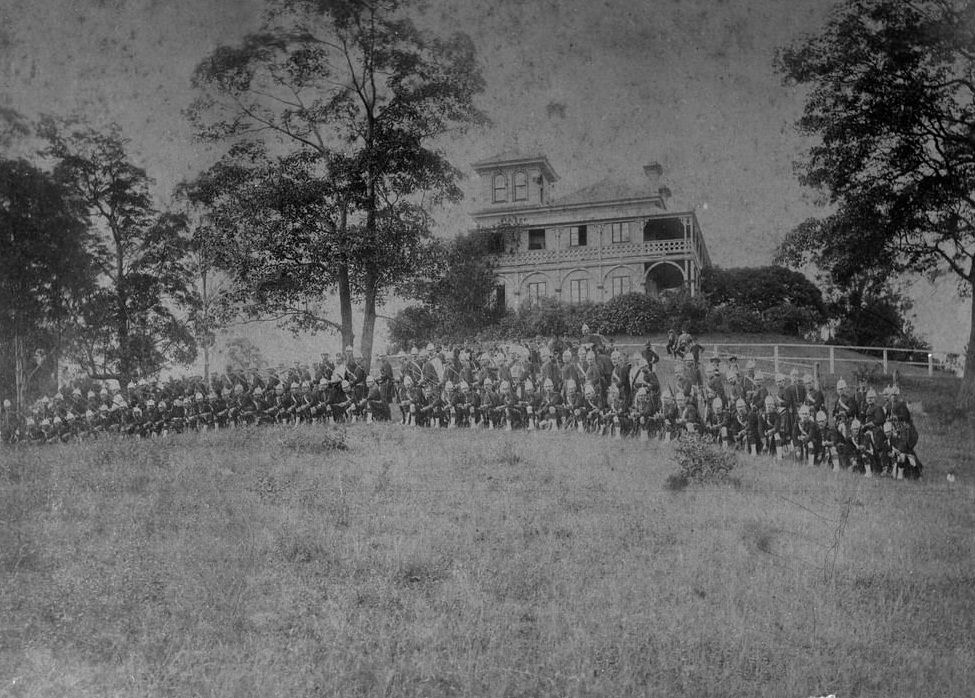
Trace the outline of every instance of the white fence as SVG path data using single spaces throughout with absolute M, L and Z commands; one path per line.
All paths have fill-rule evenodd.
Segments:
M 789 373 L 792 369 L 827 376 L 850 376 L 855 371 L 874 367 L 885 375 L 891 375 L 894 370 L 932 376 L 938 371 L 948 371 L 957 375 L 960 367 L 952 359 L 958 355 L 941 352 L 915 351 L 891 347 L 786 343 L 773 344 L 761 343 L 710 343 L 701 345 L 705 348 L 700 360 L 705 364 L 716 355 L 725 364 L 731 356 L 735 356 L 743 370 L 747 361 L 754 360 L 760 370 L 778 373 Z M 623 344 L 617 346 L 628 353 L 642 350 L 645 345 Z M 655 345 L 655 350 L 663 356 L 665 345 Z

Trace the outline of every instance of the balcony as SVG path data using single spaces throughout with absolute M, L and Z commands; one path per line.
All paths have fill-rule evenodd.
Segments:
M 648 259 L 683 258 L 694 255 L 695 251 L 693 244 L 683 239 L 671 239 L 645 242 L 614 244 L 602 246 L 570 247 L 561 249 L 527 250 L 497 255 L 493 258 L 499 266 L 505 267 L 527 265 L 560 264 L 568 262 L 597 262 L 601 260 L 609 261 L 632 258 Z

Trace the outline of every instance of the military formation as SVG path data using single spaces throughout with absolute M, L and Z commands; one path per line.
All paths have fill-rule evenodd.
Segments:
M 176 433 L 266 424 L 343 423 L 397 420 L 406 427 L 577 432 L 613 437 L 671 441 L 693 433 L 721 447 L 759 456 L 895 478 L 919 478 L 922 466 L 915 452 L 918 436 L 909 410 L 896 386 L 885 387 L 880 395 L 863 380 L 851 387 L 841 378 L 830 401 L 811 375 L 763 374 L 752 360 L 741 367 L 735 355 L 703 357 L 703 349 L 687 332 L 669 338 L 666 358 L 674 363 L 674 380 L 663 386 L 656 371 L 661 359 L 650 344 L 628 355 L 585 329 L 581 341 L 541 340 L 483 350 L 472 345 L 414 347 L 399 357 L 379 356 L 378 366 L 369 374 L 349 347 L 334 360 L 327 354 L 314 366 L 296 364 L 292 369 L 232 371 L 210 377 L 167 381 L 140 380 L 123 386 L 107 384 L 65 388 L 53 396 L 39 399 L 25 416 L 16 414 L 7 399 L 0 414 L 0 434 L 4 443 L 64 443 L 114 434 L 153 439 Z

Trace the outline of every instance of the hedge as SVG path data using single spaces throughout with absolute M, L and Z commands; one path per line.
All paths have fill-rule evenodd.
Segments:
M 775 333 L 801 337 L 816 329 L 819 321 L 817 312 L 787 302 L 772 306 L 763 312 L 731 303 L 710 306 L 704 296 L 691 297 L 685 294 L 670 294 L 656 298 L 638 292 L 619 296 L 600 304 L 589 302 L 570 305 L 548 297 L 507 313 L 497 322 L 482 329 L 474 338 L 483 341 L 496 341 L 538 336 L 577 335 L 583 324 L 588 325 L 591 332 L 607 335 L 647 335 L 685 328 L 692 333 Z M 432 316 L 414 306 L 401 312 L 394 320 L 392 339 L 402 345 L 432 341 L 460 343 L 470 340 L 471 336 L 455 337 L 434 322 Z

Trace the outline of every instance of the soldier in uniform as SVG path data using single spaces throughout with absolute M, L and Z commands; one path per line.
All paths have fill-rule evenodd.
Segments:
M 557 363 L 553 358 L 548 348 L 544 346 L 540 348 L 541 365 L 539 370 L 538 379 L 542 386 L 546 380 L 551 382 L 555 390 L 561 392 L 561 371 Z
M 822 437 L 816 423 L 812 418 L 811 410 L 808 404 L 803 404 L 798 409 L 798 417 L 793 426 L 791 443 L 796 460 L 810 465 L 819 464 L 822 458 Z
M 862 428 L 862 423 L 854 417 L 850 423 L 847 439 L 850 446 L 850 460 L 853 471 L 862 473 L 867 477 L 872 477 L 873 465 L 872 442 Z
M 676 359 L 678 358 L 677 353 L 677 348 L 678 344 L 676 331 L 672 328 L 668 331 L 666 347 L 666 352 L 671 358 Z
M 761 377 L 757 370 L 755 360 L 747 360 L 745 374 L 741 377 L 742 387 L 745 393 L 745 399 L 749 402 L 749 394 L 754 398 L 761 388 Z
M 884 407 L 885 416 L 887 420 L 893 420 L 895 416 L 897 420 L 902 423 L 913 424 L 912 416 L 909 409 L 901 397 L 900 390 L 896 385 L 889 388 L 887 392 L 887 401 Z
M 849 468 L 850 451 L 845 432 L 836 423 L 830 424 L 826 412 L 822 410 L 816 413 L 816 421 L 822 443 L 822 453 L 821 460 L 825 463 L 831 463 L 833 472 Z
M 562 354 L 563 365 L 560 372 L 563 389 L 563 396 L 567 391 L 566 381 L 572 380 L 575 386 L 582 385 L 585 381 L 585 374 L 580 368 L 575 357 L 570 349 L 565 349 Z
M 449 379 L 445 382 L 444 391 L 444 403 L 448 428 L 455 428 L 459 426 L 464 426 L 466 422 L 464 406 L 465 398 L 460 389 L 459 384 Z
M 724 402 L 721 397 L 716 395 L 712 398 L 705 416 L 703 431 L 707 438 L 714 443 L 727 446 L 728 442 L 727 415 L 724 408 Z
M 410 359 L 406 361 L 403 372 L 405 376 L 409 376 L 414 385 L 419 385 L 423 377 L 423 370 L 419 355 L 419 351 L 416 347 L 412 347 L 410 354 Z
M 615 386 L 618 391 L 623 404 L 624 409 L 629 407 L 632 401 L 632 397 L 633 387 L 630 381 L 631 365 L 628 363 L 624 354 L 618 350 L 614 350 L 611 355 L 611 361 L 613 368 L 611 375 L 610 385 Z
M 352 382 L 346 379 L 341 382 L 341 394 L 334 406 L 334 413 L 337 421 L 354 422 L 359 415 L 358 406 L 358 398 L 356 389 Z
M 611 385 L 607 392 L 606 404 L 603 414 L 601 433 L 620 438 L 629 431 L 629 424 L 626 418 L 627 407 L 624 402 L 621 390 L 615 385 Z
M 584 399 L 582 395 L 579 393 L 576 381 L 572 378 L 565 378 L 563 385 L 564 394 L 561 415 L 561 425 L 563 429 L 578 429 L 579 424 L 579 420 L 582 415 Z
M 554 382 L 549 378 L 545 378 L 543 382 L 543 390 L 541 398 L 539 419 L 542 426 L 551 430 L 557 430 L 561 424 L 563 405 L 562 395 L 556 388 Z
M 603 398 L 608 387 L 602 370 L 596 358 L 595 352 L 590 351 L 587 356 L 591 355 L 591 359 L 587 361 L 587 364 L 584 373 L 583 385 L 590 384 L 597 393 Z M 610 380 L 615 380 L 615 376 L 611 373 Z
M 377 380 L 381 396 L 388 405 L 394 401 L 395 387 L 395 378 L 393 369 L 387 353 L 380 354 L 380 358 L 379 376 Z
M 761 449 L 761 440 L 759 431 L 757 411 L 751 409 L 744 399 L 738 398 L 735 404 L 735 413 L 729 417 L 729 436 L 737 448 L 744 451 L 756 457 Z
M 727 367 L 725 373 L 727 379 L 731 384 L 736 378 L 739 382 L 741 378 L 741 372 L 737 357 L 738 356 L 731 354 L 727 361 Z
M 798 369 L 793 368 L 790 373 L 789 382 L 785 389 L 786 404 L 791 414 L 795 416 L 800 405 L 805 404 L 806 392 L 805 385 L 800 381 Z M 810 383 L 812 382 L 810 375 Z
M 692 356 L 685 357 L 680 371 L 676 376 L 679 393 L 686 398 L 696 398 L 698 381 L 696 366 Z
M 367 415 L 367 421 L 389 421 L 391 417 L 389 406 L 383 397 L 376 379 L 371 375 L 367 375 L 366 378 L 367 395 L 361 406 L 361 411 Z
M 426 350 L 428 358 L 422 367 L 422 380 L 424 385 L 434 387 L 438 393 L 444 381 L 444 364 L 440 355 L 434 352 L 434 345 L 428 345 Z
M 679 415 L 677 421 L 677 425 L 680 431 L 685 431 L 692 434 L 697 434 L 701 433 L 702 425 L 699 413 L 695 403 L 692 399 L 685 395 L 678 394 L 678 403 Z
M 229 407 L 228 403 L 231 393 L 227 387 L 213 389 L 207 396 L 206 409 L 208 416 L 207 422 L 209 426 L 217 429 L 227 427 L 229 420 Z M 218 381 L 217 385 L 224 385 Z
M 645 360 L 650 371 L 654 371 L 656 365 L 660 360 L 659 354 L 655 352 L 652 343 L 648 340 L 641 354 L 642 358 Z M 633 357 L 631 357 L 631 363 L 633 363 Z
M 675 396 L 671 393 L 665 393 L 662 398 L 662 406 L 660 418 L 664 441 L 670 441 L 677 437 L 680 432 L 680 426 L 678 422 L 680 418 L 680 412 L 677 405 Z
M 769 455 L 773 455 L 782 460 L 783 454 L 782 444 L 778 442 L 780 416 L 777 407 L 777 402 L 775 397 L 771 395 L 767 395 L 764 400 L 764 408 L 758 417 L 760 434 L 763 444 L 763 451 Z
M 724 384 L 719 366 L 713 366 L 711 369 L 707 384 L 707 388 L 711 390 L 714 396 L 719 397 L 722 401 L 722 405 L 728 402 L 728 396 L 725 391 Z
M 18 421 L 11 402 L 8 398 L 2 401 L 2 408 L 0 408 L 0 443 L 7 444 L 11 444 L 16 442 L 18 437 L 19 427 Z
M 500 391 L 504 409 L 504 418 L 505 428 L 509 430 L 523 426 L 524 422 L 524 414 L 520 399 L 509 381 L 502 381 Z
M 825 411 L 825 396 L 822 390 L 816 387 L 813 375 L 809 374 L 803 375 L 803 381 L 805 389 L 805 396 L 804 403 L 809 406 L 811 415 L 815 416 L 820 411 Z
M 481 412 L 481 402 L 479 392 L 471 388 L 467 381 L 462 381 L 460 385 L 461 394 L 464 398 L 464 404 L 467 410 L 466 425 L 471 427 L 475 426 L 479 423 L 483 423 L 483 416 Z
M 582 424 L 584 430 L 591 432 L 595 432 L 600 419 L 604 411 L 605 404 L 597 388 L 592 384 L 587 382 L 584 386 L 583 390 L 582 399 L 579 405 L 572 407 L 577 424 Z
M 885 425 L 890 425 L 890 432 L 888 436 L 888 441 L 890 452 L 890 457 L 895 469 L 895 476 L 898 478 L 917 479 L 921 477 L 922 465 L 916 454 L 915 449 L 918 439 L 918 434 L 912 422 L 902 420 L 894 413 Z
M 413 379 L 409 373 L 405 373 L 402 378 L 397 398 L 397 402 L 401 417 L 401 424 L 409 426 L 416 426 L 417 416 L 417 405 L 418 401 L 416 393 L 417 390 Z
M 859 417 L 859 412 L 855 400 L 849 391 L 847 382 L 842 378 L 837 381 L 836 387 L 837 393 L 837 400 L 833 407 L 832 414 L 832 420 L 845 422 Z
M 504 412 L 504 405 L 501 397 L 495 388 L 493 380 L 488 376 L 483 382 L 480 403 L 480 409 L 482 417 L 482 424 L 490 428 L 498 428 L 502 423 Z
M 656 406 L 653 402 L 645 385 L 639 384 L 634 395 L 633 403 L 630 409 L 630 417 L 639 438 L 646 440 L 657 435 L 657 431 L 654 417 L 657 411 Z
M 538 418 L 541 402 L 540 396 L 536 390 L 534 384 L 530 379 L 526 379 L 523 388 L 523 400 L 525 412 L 526 425 L 529 430 L 534 430 L 538 428 Z

